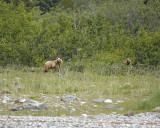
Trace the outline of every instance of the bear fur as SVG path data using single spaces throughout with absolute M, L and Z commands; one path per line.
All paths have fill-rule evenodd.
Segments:
M 131 61 L 128 57 L 125 62 L 126 65 L 131 65 Z
M 60 66 L 63 62 L 61 58 L 57 58 L 57 59 L 52 61 L 48 61 L 45 63 L 44 70 L 46 72 L 48 72 L 48 70 L 54 68 L 55 70 L 59 70 L 60 68 Z

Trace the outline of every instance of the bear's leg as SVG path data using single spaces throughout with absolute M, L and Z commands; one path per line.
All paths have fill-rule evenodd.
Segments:
M 44 72 L 46 72 L 44 73 L 48 72 L 49 69 L 46 65 L 45 68 Z

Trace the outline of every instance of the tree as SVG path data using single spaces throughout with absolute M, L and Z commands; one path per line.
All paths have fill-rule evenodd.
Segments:
M 46 13 L 44 12 L 49 12 L 51 8 L 57 5 L 61 0 L 37 0 L 37 2 L 36 6 L 39 6 L 41 11 L 42 11 L 42 14 Z

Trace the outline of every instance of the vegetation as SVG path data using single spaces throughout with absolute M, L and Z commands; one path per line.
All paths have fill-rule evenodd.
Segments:
M 19 4 L 14 4 L 15 0 L 12 2 L 8 3 L 0 1 L 0 65 L 5 66 L 8 64 L 20 64 L 28 66 L 42 66 L 46 60 L 55 59 L 57 56 L 66 61 L 72 61 L 76 63 L 80 61 L 89 62 L 98 61 L 106 64 L 121 63 L 128 57 L 132 59 L 132 64 L 137 65 L 147 65 L 158 66 L 160 62 L 160 43 L 159 45 L 160 39 L 160 16 L 160 3 L 158 0 L 152 1 L 148 1 L 147 5 L 142 1 L 136 0 L 126 1 L 122 0 L 117 2 L 112 0 L 106 1 L 102 0 L 100 1 L 92 0 L 87 2 L 81 1 L 64 0 L 59 2 L 53 1 L 57 4 L 48 4 L 54 6 L 45 13 L 39 10 L 36 5 L 37 1 L 32 5 L 32 8 L 26 5 L 26 1 L 19 1 Z M 41 0 L 47 3 L 50 0 Z
M 116 100 L 127 97 L 130 98 L 120 105 L 125 107 L 125 110 L 133 109 L 137 111 L 140 110 L 150 110 L 160 104 L 157 99 L 159 99 L 159 87 L 160 49 L 160 4 L 159 0 L 121 0 L 117 1 L 113 0 L 88 0 L 90 1 L 81 0 L 0 0 L 0 7 L 0 88 L 1 90 L 6 89 L 14 93 L 16 97 L 23 94 L 29 94 L 30 96 L 44 94 L 48 96 L 51 94 L 60 96 L 67 93 L 75 94 L 82 99 L 86 98 L 88 102 L 94 97 L 112 98 Z M 57 56 L 63 59 L 64 63 L 62 67 L 62 77 L 51 71 L 45 75 L 43 72 L 43 66 L 46 61 L 56 59 Z M 132 62 L 132 66 L 125 67 L 124 62 L 126 58 L 130 58 Z M 18 85 L 22 85 L 21 89 L 17 91 Z M 149 100 L 145 100 L 142 104 L 142 100 L 149 98 Z M 46 115 L 51 112 L 46 111 Z M 93 110 L 90 114 L 94 113 L 94 108 Z
M 10 111 L 9 109 L 18 105 L 8 101 L 7 105 L 3 104 L 0 107 L 1 109 L 0 114 L 19 115 L 43 115 L 50 116 L 71 115 L 92 114 L 106 113 L 106 114 L 114 112 L 121 113 L 131 110 L 136 113 L 140 112 L 153 111 L 153 108 L 160 106 L 159 97 L 160 99 L 159 90 L 159 81 L 160 83 L 159 74 L 159 70 L 153 71 L 144 71 L 141 69 L 136 72 L 136 69 L 132 69 L 132 71 L 124 70 L 120 72 L 124 74 L 119 74 L 119 72 L 114 72 L 113 68 L 109 70 L 112 71 L 110 75 L 99 75 L 99 72 L 92 73 L 88 68 L 85 72 L 69 71 L 68 65 L 64 64 L 61 70 L 61 76 L 56 71 L 52 70 L 47 73 L 43 73 L 42 68 L 35 68 L 21 67 L 13 66 L 1 69 L 0 78 L 0 91 L 7 90 L 12 94 L 0 94 L 2 96 L 6 95 L 14 99 L 31 99 L 39 101 L 44 102 L 48 109 L 44 111 L 38 110 L 39 111 L 23 110 L 15 112 Z M 115 105 L 116 102 L 117 109 L 106 109 L 106 103 L 93 104 L 91 101 L 98 98 L 107 99 L 111 99 Z M 60 101 L 61 97 L 68 94 L 74 95 L 81 100 L 71 104 L 63 103 L 63 101 Z M 80 102 L 84 102 L 83 106 Z M 75 111 L 71 112 L 73 108 Z M 124 101 L 122 102 L 117 102 L 118 101 Z

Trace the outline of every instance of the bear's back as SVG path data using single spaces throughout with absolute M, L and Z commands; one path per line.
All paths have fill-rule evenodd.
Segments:
M 52 67 L 55 62 L 53 61 L 47 61 L 45 64 L 45 66 Z

